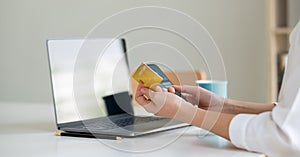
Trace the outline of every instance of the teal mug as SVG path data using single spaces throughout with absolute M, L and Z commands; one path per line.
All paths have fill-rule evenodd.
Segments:
M 227 83 L 228 85 L 227 81 L 208 80 L 198 80 L 194 83 L 199 86 L 216 94 L 225 98 L 227 98 Z

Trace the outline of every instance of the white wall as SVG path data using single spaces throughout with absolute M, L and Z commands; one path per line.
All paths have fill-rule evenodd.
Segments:
M 45 1 L 35 0 L 22 1 L 12 0 L 2 0 L 0 4 L 0 97 L 0 101 L 51 102 L 51 96 L 46 54 L 46 49 L 45 40 L 51 38 L 82 38 L 99 22 L 105 18 L 121 10 L 144 5 L 154 5 L 163 6 L 176 9 L 186 13 L 193 17 L 207 28 L 219 47 L 225 63 L 226 72 L 229 83 L 229 96 L 233 98 L 263 102 L 268 102 L 268 88 L 269 74 L 267 46 L 266 7 L 266 2 L 261 0 L 192 0 L 188 1 L 178 0 L 153 0 L 149 1 L 143 0 L 89 0 L 76 2 L 72 0 L 49 0 Z M 133 33 L 124 36 L 128 39 L 128 49 L 136 45 L 143 37 L 153 39 L 168 39 L 169 35 L 163 34 L 158 37 L 153 35 L 151 31 L 146 31 L 139 35 Z M 176 44 L 189 58 L 193 58 L 190 48 L 185 47 L 184 43 L 175 40 L 173 44 Z M 138 22 L 133 19 L 123 19 L 125 23 Z M 144 49 L 144 53 L 147 52 L 146 56 L 151 54 L 151 49 Z M 196 60 L 191 63 L 196 66 L 201 66 Z M 180 69 L 182 65 L 178 64 L 174 69 Z M 159 15 L 154 14 L 152 18 L 159 18 Z

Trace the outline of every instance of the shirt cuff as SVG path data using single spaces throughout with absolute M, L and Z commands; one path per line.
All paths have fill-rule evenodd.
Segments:
M 230 139 L 233 144 L 234 145 L 239 148 L 243 148 L 244 149 L 249 150 L 247 145 L 246 138 L 247 128 L 248 124 L 252 118 L 254 118 L 255 115 L 251 114 L 238 114 L 232 119 L 229 128 L 229 135 Z

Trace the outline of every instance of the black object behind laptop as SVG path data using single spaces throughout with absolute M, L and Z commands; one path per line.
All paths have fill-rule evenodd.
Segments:
M 57 129 L 65 132 L 78 133 L 100 135 L 113 135 L 123 137 L 134 137 L 162 131 L 188 126 L 188 124 L 172 119 L 157 117 L 141 117 L 135 116 L 131 102 L 131 98 L 128 92 L 130 88 L 130 78 L 126 52 L 125 39 L 72 39 L 68 40 L 48 40 L 47 42 L 49 63 L 52 87 L 53 98 L 57 125 Z

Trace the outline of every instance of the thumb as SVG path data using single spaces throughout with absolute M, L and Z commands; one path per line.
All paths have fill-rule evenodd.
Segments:
M 147 89 L 145 91 L 145 96 L 149 98 L 149 103 L 145 105 L 143 105 L 144 109 L 148 112 L 155 114 L 157 114 L 161 109 L 165 103 L 165 100 L 163 94 L 164 96 L 164 92 L 155 92 L 151 90 Z
M 150 92 L 154 92 L 148 88 L 141 88 L 141 90 L 140 90 L 142 94 L 148 98 L 149 100 L 150 98 Z

